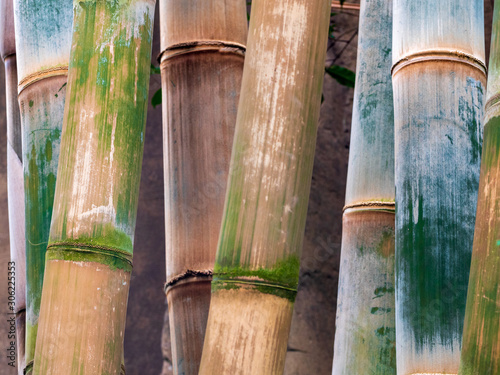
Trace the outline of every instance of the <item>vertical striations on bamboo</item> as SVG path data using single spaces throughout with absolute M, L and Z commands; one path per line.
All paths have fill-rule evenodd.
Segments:
M 314 155 L 325 58 L 330 9 L 330 2 L 325 0 L 308 1 L 288 0 L 257 0 L 252 3 L 252 11 L 231 162 L 228 185 L 212 285 L 212 296 L 200 371 L 202 375 L 213 374 L 282 374 L 289 330 L 298 281 L 300 259 Z
M 8 274 L 9 290 L 8 313 L 15 313 L 16 327 L 15 341 L 17 346 L 17 372 L 22 375 L 25 365 L 25 350 L 26 290 L 25 233 L 25 216 L 23 170 L 22 157 L 22 133 L 17 88 L 18 81 L 15 42 L 13 0 L 1 0 L 0 5 L 0 55 L 5 64 L 7 124 L 7 176 L 10 254 L 12 264 L 9 264 Z M 15 289 L 15 295 L 10 294 Z
M 35 348 L 43 280 L 46 248 L 48 241 L 59 154 L 60 138 L 62 127 L 68 64 L 70 48 L 72 15 L 70 3 L 53 0 L 14 0 L 19 102 L 23 137 L 22 148 L 24 173 L 26 240 L 26 372 L 31 373 Z
M 491 375 L 500 375 L 500 342 L 499 338 L 500 322 L 500 311 L 498 307 L 500 303 L 499 287 L 500 273 L 499 248 L 500 244 L 500 195 L 497 193 L 500 181 L 500 76 L 500 26 L 500 3 L 495 1 L 493 27 L 486 99 L 484 127 L 484 142 L 482 152 L 481 169 L 474 241 L 465 318 L 459 374 L 464 375 L 486 374 Z
M 130 278 L 146 117 L 155 0 L 104 1 L 98 0 L 74 0 L 73 34 L 68 82 L 68 96 L 65 109 L 60 160 L 48 250 L 40 316 L 39 338 L 36 347 L 34 370 L 35 374 L 120 374 L 127 302 Z
M 396 311 L 397 373 L 401 375 L 420 373 L 433 374 L 457 374 L 459 364 L 474 227 L 479 178 L 482 138 L 483 98 L 485 86 L 484 21 L 483 0 L 425 1 L 394 0 L 393 63 L 395 130 L 396 232 Z
M 394 200 L 394 122 L 391 68 L 392 30 L 392 0 L 381 0 L 371 1 L 361 0 L 358 42 L 357 75 L 355 89 L 345 206 L 343 217 L 343 233 L 339 283 L 333 368 L 333 375 L 363 374 L 384 375 L 396 374 L 395 326 L 394 246 L 395 205 Z
M 210 301 L 210 288 L 224 203 L 243 67 L 247 30 L 246 5 L 244 0 L 208 0 L 201 2 L 193 0 L 178 1 L 172 0 L 160 0 L 162 54 L 159 59 L 162 73 L 165 189 L 166 265 L 166 293 L 168 301 L 174 374 L 198 374 Z

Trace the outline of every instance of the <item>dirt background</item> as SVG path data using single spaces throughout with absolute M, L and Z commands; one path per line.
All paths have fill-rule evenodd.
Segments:
M 330 77 L 325 76 L 314 169 L 312 181 L 298 292 L 289 340 L 285 371 L 285 375 L 331 375 L 335 321 L 337 287 L 340 255 L 342 207 L 344 203 L 352 108 L 353 89 L 342 86 Z M 125 362 L 128 375 L 156 374 L 171 375 L 168 316 L 163 287 L 165 279 L 165 257 L 161 108 L 149 105 L 134 252 L 134 265 L 129 299 L 125 343 Z M 6 174 L 6 157 L 5 91 L 4 70 L 0 70 L 0 353 L 5 353 L 8 344 L 7 335 L 7 264 L 9 257 Z M 332 9 L 335 26 L 335 39 L 329 42 L 326 65 L 337 64 L 355 71 L 358 16 L 358 11 Z M 487 51 L 489 48 L 493 0 L 485 0 Z M 153 63 L 158 66 L 155 59 L 159 52 L 159 21 L 157 17 L 155 24 Z M 16 374 L 14 370 L 8 367 L 6 355 L 0 354 L 0 375 Z M 160 75 L 152 75 L 150 87 L 150 97 L 161 87 Z M 359 0 L 345 2 L 359 5 Z

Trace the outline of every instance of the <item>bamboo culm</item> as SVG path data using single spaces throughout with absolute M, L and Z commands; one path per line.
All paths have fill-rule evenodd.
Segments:
M 121 370 L 126 311 L 130 278 L 147 108 L 155 0 L 113 1 L 88 0 L 74 2 L 73 33 L 68 81 L 68 96 L 65 109 L 60 161 L 54 203 L 54 208 L 46 259 L 46 268 L 40 316 L 39 338 L 36 346 L 34 374 L 118 374 Z
M 314 155 L 330 12 L 330 1 L 256 0 L 252 4 L 247 46 L 231 161 L 230 173 L 214 271 L 210 309 L 200 369 L 201 375 L 214 374 L 282 374 L 289 330 L 298 281 L 300 259 Z
M 19 99 L 23 138 L 22 147 L 24 175 L 26 238 L 26 373 L 31 373 L 36 342 L 45 262 L 45 255 L 49 234 L 57 172 L 64 107 L 71 37 L 71 27 L 72 19 L 71 4 L 54 0 L 14 0 Z
M 394 117 L 391 73 L 392 25 L 392 0 L 381 0 L 371 1 L 361 0 L 356 77 L 345 207 L 343 218 L 343 231 L 337 307 L 333 375 L 346 375 L 367 373 L 375 375 L 385 375 L 396 374 L 394 255 L 394 229 L 395 221 L 394 188 Z
M 499 233 L 500 226 L 499 205 L 500 197 L 497 192 L 500 181 L 500 112 L 499 108 L 500 86 L 500 60 L 498 56 L 500 49 L 500 4 L 496 0 L 494 10 L 494 16 L 485 110 L 484 143 L 482 151 L 481 169 L 473 249 L 466 308 L 459 375 L 466 375 L 483 374 L 496 375 L 500 374 L 500 343 L 498 339 L 500 316 L 498 308 L 499 296 L 500 263 L 498 259 Z
M 25 243 L 25 216 L 23 170 L 22 157 L 22 136 L 19 106 L 17 98 L 17 68 L 15 44 L 13 0 L 5 0 L 0 2 L 0 18 L 2 22 L 0 28 L 0 54 L 5 65 L 7 112 L 7 178 L 9 222 L 10 254 L 11 262 L 8 266 L 8 275 L 9 287 L 15 284 L 15 295 L 8 294 L 8 313 L 15 313 L 15 338 L 17 354 L 17 366 L 18 374 L 22 375 L 25 365 L 25 349 L 26 301 L 26 280 Z
M 180 2 L 175 0 L 160 0 L 162 53 L 159 59 L 162 75 L 165 196 L 166 262 L 167 281 L 166 286 L 170 323 L 173 328 L 171 332 L 173 370 L 175 374 L 198 374 L 210 301 L 210 289 L 225 196 L 242 74 L 247 33 L 246 4 L 244 0 L 208 0 L 201 2 L 190 0 Z
M 485 87 L 483 0 L 423 1 L 394 0 L 393 59 L 393 76 L 395 127 L 396 245 L 396 312 L 397 374 L 454 374 L 458 372 L 477 200 L 482 139 L 483 99 Z

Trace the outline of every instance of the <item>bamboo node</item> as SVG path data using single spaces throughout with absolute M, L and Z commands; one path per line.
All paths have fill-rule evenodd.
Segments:
M 385 201 L 364 201 L 366 202 L 362 202 L 346 205 L 344 206 L 343 211 L 344 213 L 348 210 L 355 209 L 360 209 L 381 210 L 386 211 L 395 212 L 395 202 Z
M 405 67 L 412 64 L 430 61 L 447 61 L 460 62 L 474 67 L 479 70 L 486 76 L 487 68 L 484 62 L 476 57 L 467 53 L 455 50 L 428 50 L 410 54 L 403 57 L 393 64 L 391 71 L 392 76 Z
M 179 55 L 190 53 L 206 51 L 218 51 L 222 53 L 232 53 L 243 56 L 245 56 L 246 46 L 239 43 L 226 41 L 212 40 L 205 40 L 201 41 L 192 41 L 175 44 L 166 48 L 158 55 L 157 60 L 160 64 L 165 61 Z
M 42 70 L 28 75 L 20 80 L 18 86 L 18 94 L 20 94 L 25 88 L 34 83 L 43 79 L 47 78 L 61 75 L 66 76 L 68 75 L 68 66 L 58 66 L 60 67 L 55 67 L 47 69 Z
M 191 270 L 189 269 L 184 272 L 185 273 L 179 274 L 171 278 L 165 283 L 164 288 L 165 293 L 168 291 L 166 290 L 181 281 L 190 278 L 202 277 L 203 278 L 212 278 L 213 274 L 213 270 L 210 269 L 206 270 Z

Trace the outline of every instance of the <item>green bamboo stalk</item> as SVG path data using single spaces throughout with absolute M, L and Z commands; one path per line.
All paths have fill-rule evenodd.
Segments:
M 394 0 L 393 79 L 395 111 L 396 247 L 396 314 L 397 374 L 457 374 L 459 364 L 477 199 L 482 139 L 483 95 L 485 86 L 484 19 L 483 0 L 425 1 Z
M 499 105 L 500 91 L 500 82 L 499 78 L 500 62 L 498 54 L 500 50 L 500 3 L 496 0 L 494 8 L 494 15 L 486 101 L 484 135 L 484 143 L 482 152 L 481 169 L 473 249 L 464 327 L 459 375 L 483 374 L 494 375 L 500 374 L 500 342 L 498 338 L 500 327 L 499 295 L 500 263 L 498 258 L 499 234 L 500 224 L 499 205 L 500 195 L 496 192 L 500 181 L 500 149 L 499 145 L 500 135 L 500 109 Z
M 46 248 L 48 240 L 56 178 L 62 125 L 70 46 L 72 14 L 70 4 L 54 0 L 14 0 L 19 90 L 19 101 L 23 134 L 23 157 L 26 223 L 26 277 L 27 281 L 26 294 L 26 373 L 31 373 L 35 348 L 43 280 Z
M 160 4 L 162 53 L 160 59 L 162 73 L 164 146 L 166 254 L 167 275 L 166 292 L 168 302 L 171 333 L 173 368 L 175 374 L 198 374 L 210 302 L 210 289 L 225 196 L 243 67 L 247 31 L 246 2 L 242 0 L 207 0 L 202 2 L 192 1 L 162 0 Z
M 370 374 L 388 375 L 396 374 L 394 270 L 394 227 L 395 223 L 394 182 L 394 120 L 391 70 L 392 28 L 392 0 L 379 0 L 371 1 L 361 0 L 358 42 L 357 73 L 355 89 L 345 206 L 343 217 L 343 231 L 337 307 L 333 375 Z
M 14 264 L 10 266 L 8 275 L 9 287 L 15 288 L 14 301 L 9 292 L 9 314 L 15 314 L 16 328 L 14 340 L 9 336 L 9 342 L 15 341 L 17 348 L 17 372 L 22 375 L 25 364 L 25 349 L 26 301 L 26 273 L 25 250 L 25 216 L 23 171 L 22 158 L 22 136 L 19 106 L 17 95 L 17 69 L 15 41 L 13 0 L 1 0 L 0 5 L 0 18 L 2 22 L 0 28 L 0 55 L 5 64 L 7 124 L 7 178 L 10 246 L 10 259 Z
M 289 330 L 298 281 L 300 258 L 312 171 L 323 76 L 330 8 L 329 0 L 303 2 L 294 0 L 256 0 L 252 5 L 248 44 L 234 139 L 229 179 L 212 286 L 212 297 L 200 370 L 200 374 L 282 374 Z
M 75 0 L 73 6 L 74 12 L 73 35 L 68 83 L 68 99 L 66 103 L 61 148 L 62 159 L 59 166 L 49 244 L 47 249 L 46 268 L 34 369 L 34 374 L 116 374 L 120 373 L 127 302 L 130 278 L 146 117 L 155 0 L 129 0 L 125 1 L 103 0 Z

